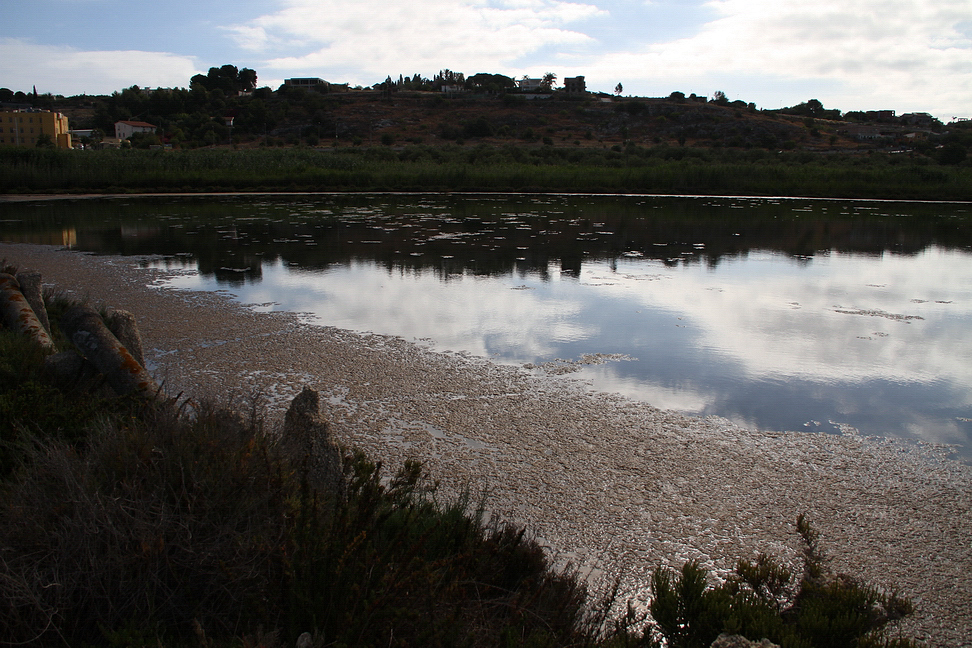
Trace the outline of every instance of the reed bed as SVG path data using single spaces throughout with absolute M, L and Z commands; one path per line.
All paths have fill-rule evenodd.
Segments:
M 537 146 L 412 146 L 400 148 L 372 147 L 146 150 L 67 151 L 36 149 L 7 149 L 0 152 L 0 193 L 26 193 L 265 191 L 494 191 L 751 195 L 786 195 L 820 197 L 972 200 L 972 167 L 939 165 L 925 158 L 885 154 L 859 155 L 658 147 L 597 148 Z

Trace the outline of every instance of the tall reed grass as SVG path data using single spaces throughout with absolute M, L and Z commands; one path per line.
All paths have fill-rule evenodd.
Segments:
M 395 150 L 389 147 L 316 149 L 298 148 L 74 151 L 11 148 L 0 150 L 0 192 L 19 193 L 267 191 L 501 191 L 750 195 L 779 195 L 821 197 L 971 200 L 972 196 L 972 166 L 940 166 L 927 159 L 888 155 L 850 156 L 786 152 L 631 147 L 621 150 L 573 147 L 457 146 L 430 147 L 418 145 Z

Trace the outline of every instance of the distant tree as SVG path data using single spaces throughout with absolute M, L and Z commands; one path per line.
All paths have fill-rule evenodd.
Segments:
M 128 140 L 133 148 L 137 148 L 146 149 L 153 145 L 160 145 L 162 140 L 154 133 L 133 133 Z
M 249 92 L 256 88 L 257 75 L 254 70 L 247 68 L 240 70 L 235 66 L 230 64 L 226 64 L 218 68 L 212 66 L 206 75 L 197 74 L 190 79 L 190 90 L 204 89 L 208 91 L 221 90 L 227 95 L 237 95 L 240 91 Z
M 448 69 L 444 69 L 434 76 L 432 83 L 432 90 L 440 90 L 442 86 L 459 85 L 465 85 L 465 78 L 463 73 L 454 72 Z
M 780 109 L 780 113 L 820 119 L 839 120 L 842 118 L 839 110 L 835 109 L 827 110 L 819 100 L 811 99 L 806 102 L 801 103 L 795 106 Z M 860 113 L 862 120 L 865 118 L 864 114 Z
M 0 102 L 9 102 L 13 100 L 14 96 L 14 92 L 8 88 L 0 88 Z
M 36 147 L 41 148 L 55 148 L 55 145 L 50 135 L 48 134 L 42 134 L 38 136 L 36 143 Z
M 381 92 L 384 97 L 391 97 L 392 93 L 397 92 L 400 88 L 389 74 L 384 81 L 373 86 L 373 89 Z
M 210 68 L 208 75 L 214 87 L 222 89 L 225 93 L 234 93 L 238 89 L 239 75 L 239 69 L 235 66 L 230 64 L 226 64 L 218 68 Z
M 507 76 L 499 74 L 478 73 L 469 77 L 466 81 L 466 87 L 472 89 L 479 89 L 488 92 L 500 93 L 516 87 L 516 82 L 511 78 Z
M 967 152 L 964 146 L 957 142 L 952 142 L 945 145 L 941 150 L 938 157 L 938 161 L 942 164 L 952 165 L 956 165 L 964 162 L 967 156 Z
M 543 75 L 540 85 L 540 88 L 545 91 L 549 91 L 553 89 L 557 78 L 556 74 L 549 72 Z
M 680 103 L 684 102 L 686 97 L 685 94 L 679 91 L 674 91 L 669 95 L 668 99 L 676 102 Z
M 190 80 L 190 90 L 195 91 L 204 91 L 208 90 L 208 81 L 206 76 L 201 74 L 197 74 L 192 76 Z
M 623 90 L 623 85 L 619 82 L 614 89 L 615 95 L 620 96 Z
M 238 79 L 240 90 L 247 92 L 255 91 L 257 80 L 257 75 L 255 71 L 248 68 L 243 68 L 239 70 Z
M 713 94 L 712 102 L 721 105 L 728 105 L 729 101 L 726 95 L 723 91 L 719 90 Z

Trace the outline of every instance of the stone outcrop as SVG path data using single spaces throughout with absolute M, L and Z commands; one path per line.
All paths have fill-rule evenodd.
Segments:
M 20 271 L 15 275 L 0 272 L 0 322 L 7 328 L 30 337 L 51 354 L 45 361 L 45 368 L 57 379 L 75 384 L 96 379 L 99 372 L 116 393 L 122 395 L 136 393 L 151 399 L 162 398 L 161 390 L 145 369 L 141 337 L 133 314 L 125 310 L 109 309 L 106 323 L 94 309 L 83 304 L 70 307 L 60 323 L 63 331 L 81 354 L 70 351 L 58 353 L 51 336 L 51 328 L 43 298 L 40 272 Z
M 61 327 L 65 334 L 84 357 L 89 362 L 103 375 L 110 386 L 120 395 L 137 394 L 153 399 L 161 397 L 161 389 L 144 368 L 106 326 L 99 313 L 89 306 L 83 305 L 69 307 L 61 321 Z
M 52 333 L 46 308 L 44 302 L 42 291 L 42 278 L 40 272 L 29 270 L 22 270 L 17 272 L 15 277 L 20 286 L 20 290 L 31 307 L 40 322 L 48 334 Z
M 305 386 L 302 391 L 293 400 L 285 415 L 281 443 L 285 453 L 300 465 L 305 467 L 307 478 L 313 486 L 327 492 L 335 492 L 340 487 L 342 471 L 342 453 L 332 437 L 330 426 L 320 412 L 320 398 L 318 392 Z
M 141 336 L 137 326 L 135 317 L 131 312 L 119 309 L 109 308 L 106 315 L 105 322 L 108 328 L 116 338 L 129 352 L 139 365 L 145 366 L 143 346 Z
M 21 291 L 21 285 L 14 276 L 4 273 L 0 273 L 0 317 L 7 328 L 26 335 L 33 339 L 41 346 L 50 351 L 54 351 L 54 345 L 48 331 L 25 296 Z M 43 301 L 41 300 L 39 308 L 43 311 Z M 46 310 L 44 317 L 46 321 Z

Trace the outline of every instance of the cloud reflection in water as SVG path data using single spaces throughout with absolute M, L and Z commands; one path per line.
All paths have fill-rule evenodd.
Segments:
M 305 313 L 315 323 L 418 340 L 432 338 L 437 348 L 493 357 L 504 362 L 541 363 L 557 358 L 576 359 L 586 353 L 621 353 L 633 360 L 586 367 L 574 375 L 592 381 L 595 388 L 639 398 L 660 407 L 723 416 L 748 424 L 774 429 L 834 429 L 834 424 L 848 424 L 868 434 L 888 434 L 944 442 L 968 442 L 972 401 L 972 261 L 968 253 L 931 247 L 916 255 L 819 254 L 806 260 L 763 251 L 725 258 L 715 267 L 698 264 L 669 265 L 651 260 L 584 261 L 579 276 L 568 276 L 552 263 L 545 277 L 531 273 L 484 276 L 386 269 L 364 259 L 315 271 L 293 269 L 279 261 L 263 266 L 262 280 L 230 289 L 243 303 L 272 304 L 271 309 Z M 188 274 L 171 280 L 175 287 L 216 290 L 214 279 Z

